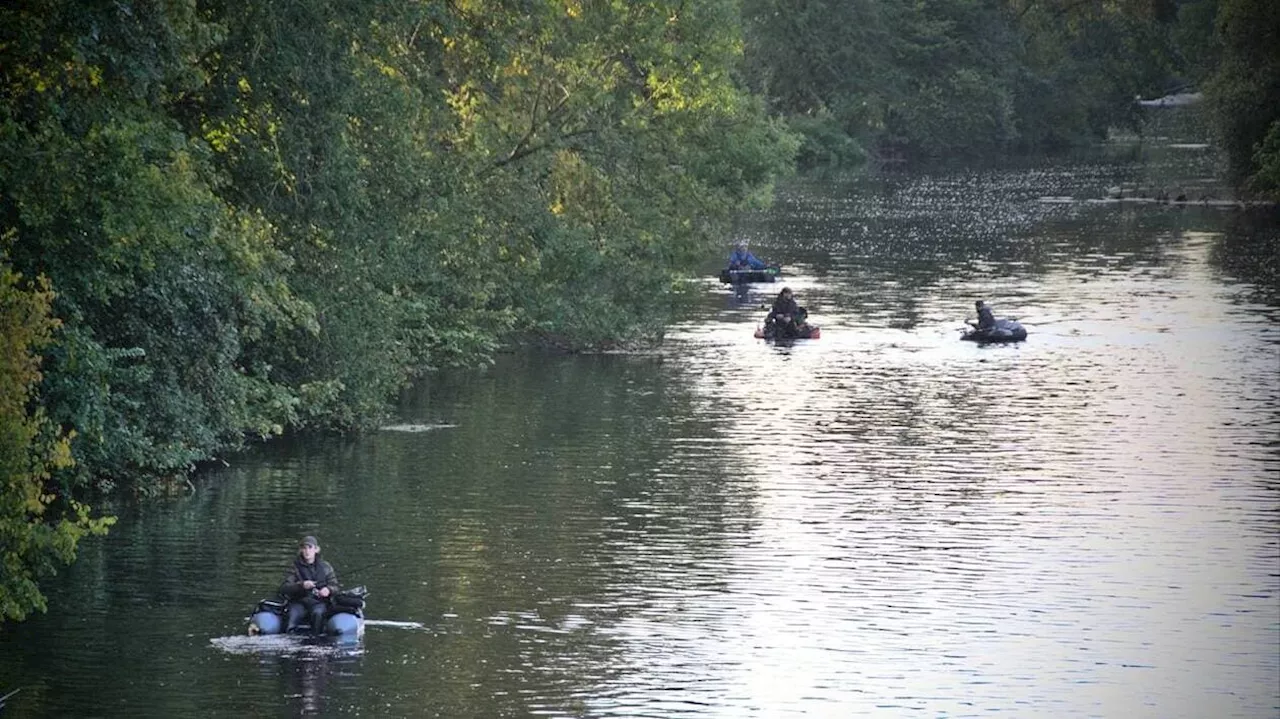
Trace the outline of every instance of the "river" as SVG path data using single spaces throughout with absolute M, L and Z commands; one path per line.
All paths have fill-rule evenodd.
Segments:
M 690 286 L 686 313 L 655 352 L 585 356 L 505 355 L 488 371 L 441 373 L 405 396 L 391 427 L 357 438 L 318 437 L 271 442 L 198 477 L 189 495 L 112 505 L 121 520 L 106 539 L 84 542 L 79 561 L 47 584 L 51 611 L 0 631 L 0 694 L 16 688 L 5 717 L 115 716 L 642 717 L 1280 717 L 1280 263 L 1275 220 L 1209 202 L 1103 201 L 1112 186 L 1136 195 L 1159 182 L 1187 189 L 1195 201 L 1212 193 L 1207 152 L 1169 142 L 1089 160 L 993 169 L 796 180 L 781 189 L 774 208 L 742 218 L 738 228 L 756 253 L 785 264 L 785 281 L 822 330 L 822 339 L 775 347 L 751 337 L 779 283 L 737 294 L 706 278 Z M 352 649 L 242 637 L 249 608 L 275 588 L 300 535 L 315 534 L 345 583 L 370 587 L 365 640 Z M 957 339 L 977 297 L 1029 328 L 1024 344 L 980 347 Z

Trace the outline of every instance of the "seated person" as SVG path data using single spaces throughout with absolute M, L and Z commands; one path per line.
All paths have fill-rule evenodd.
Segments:
M 734 250 L 729 257 L 728 268 L 732 270 L 751 269 L 758 270 L 767 268 L 767 264 L 758 259 L 748 250 L 746 241 L 742 240 L 737 242 Z
M 794 300 L 792 291 L 784 286 L 775 300 L 769 313 L 766 318 L 766 330 L 772 329 L 774 336 L 793 338 L 798 337 L 807 327 L 807 311 Z
M 978 316 L 978 320 L 976 324 L 971 322 L 969 323 L 978 329 L 989 329 L 995 327 L 996 323 L 992 310 L 981 300 L 976 300 L 975 305 Z
M 330 599 L 339 587 L 334 569 L 328 562 L 317 558 L 320 549 L 314 536 L 306 536 L 301 541 L 299 551 L 280 588 L 280 593 L 289 600 L 287 621 L 285 631 L 293 631 L 303 626 L 303 619 L 308 620 L 311 631 L 316 634 L 324 632 L 324 623 L 329 607 Z

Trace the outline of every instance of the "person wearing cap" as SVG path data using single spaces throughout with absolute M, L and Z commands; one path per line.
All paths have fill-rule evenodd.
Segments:
M 303 626 L 304 620 L 308 620 L 312 633 L 322 634 L 330 598 L 340 588 L 333 566 L 318 557 L 320 550 L 318 542 L 314 536 L 306 536 L 301 539 L 298 553 L 280 588 L 280 593 L 289 600 L 286 631 L 293 631 Z
M 988 329 L 994 327 L 996 323 L 992 310 L 985 304 L 983 300 L 976 300 L 975 306 L 978 316 L 978 320 L 975 326 L 979 329 Z
M 747 269 L 764 269 L 767 267 L 766 263 L 758 259 L 749 251 L 745 240 L 739 240 L 736 244 L 734 250 L 729 257 L 729 262 L 728 266 L 730 270 Z

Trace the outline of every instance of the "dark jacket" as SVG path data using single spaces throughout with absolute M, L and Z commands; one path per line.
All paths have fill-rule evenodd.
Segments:
M 977 309 L 978 317 L 978 328 L 990 328 L 995 326 L 996 322 L 992 310 L 985 305 Z
M 778 297 L 775 301 L 769 314 L 766 319 L 767 322 L 776 320 L 780 316 L 785 315 L 790 317 L 791 321 L 799 321 L 800 308 L 794 298 L 795 297 L 787 298 Z
M 313 564 L 305 564 L 301 557 L 296 557 L 280 588 L 280 594 L 290 599 L 300 599 L 310 595 L 310 591 L 303 588 L 302 583 L 307 580 L 315 581 L 315 588 L 328 587 L 331 593 L 336 593 L 340 587 L 333 567 L 327 562 L 317 557 Z

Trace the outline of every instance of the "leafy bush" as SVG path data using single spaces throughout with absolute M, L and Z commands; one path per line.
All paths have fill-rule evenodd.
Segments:
M 51 483 L 51 473 L 72 463 L 68 437 L 62 434 L 33 400 L 41 375 L 39 350 L 50 342 L 59 322 L 49 314 L 53 297 L 43 279 L 30 287 L 22 287 L 21 278 L 0 254 L 0 621 L 24 618 L 30 611 L 43 611 L 47 607 L 36 581 L 54 573 L 57 564 L 73 561 L 79 540 L 89 534 L 103 534 L 115 519 L 110 517 L 91 518 L 89 507 L 78 502 Z

